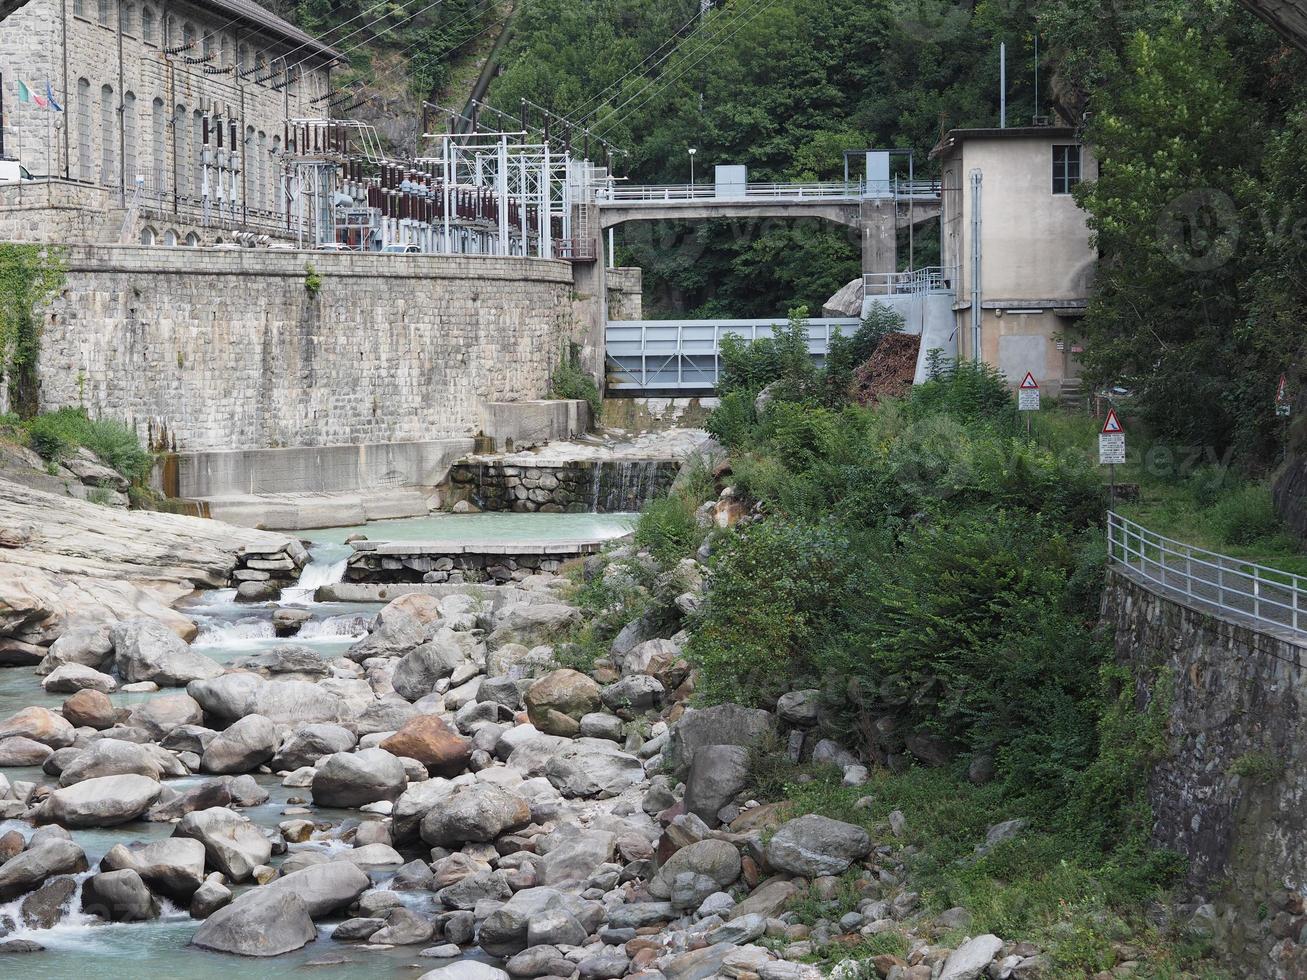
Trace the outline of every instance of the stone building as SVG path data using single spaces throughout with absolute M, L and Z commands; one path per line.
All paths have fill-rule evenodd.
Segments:
M 968 360 L 978 355 L 1017 385 L 1029 370 L 1049 395 L 1057 396 L 1078 390 L 1080 342 L 1076 324 L 1085 312 L 1097 260 L 1086 215 L 1071 194 L 1077 184 L 1097 178 L 1097 160 L 1072 128 L 1043 126 L 996 129 L 960 129 L 949 132 L 931 154 L 940 161 L 944 191 L 941 221 L 942 266 L 954 296 L 953 310 L 958 356 Z
M 38 180 L 0 187 L 0 237 L 90 242 L 128 240 L 148 244 L 196 244 L 219 239 L 225 229 L 286 233 L 288 206 L 280 159 L 286 118 L 325 116 L 331 67 L 340 57 L 331 48 L 249 0 L 29 0 L 0 23 L 0 58 L 6 155 L 18 158 Z M 40 106 L 48 87 L 62 113 Z M 19 81 L 34 94 L 32 101 L 19 101 Z

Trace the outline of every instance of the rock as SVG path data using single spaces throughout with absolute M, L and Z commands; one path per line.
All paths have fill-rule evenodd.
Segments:
M 251 771 L 272 758 L 277 744 L 276 728 L 270 720 L 255 713 L 241 719 L 216 735 L 206 745 L 201 761 L 202 770 L 213 773 L 243 773 Z
M 141 921 L 157 918 L 160 912 L 160 906 L 139 874 L 130 868 L 116 871 L 107 871 L 91 876 L 83 885 L 81 904 L 82 911 L 113 921 Z
M 263 676 L 285 676 L 289 679 L 313 681 L 331 674 L 331 668 L 314 649 L 303 645 L 283 644 L 263 653 L 241 659 L 232 665 L 240 669 L 254 671 Z M 306 610 L 293 610 L 283 607 L 279 612 L 302 614 Z M 274 612 L 274 622 L 277 616 Z
M 580 883 L 590 877 L 598 866 L 612 860 L 616 839 L 614 833 L 598 830 L 577 830 L 569 833 L 570 827 L 561 827 L 547 838 L 548 849 L 544 853 L 543 863 L 539 864 L 542 884 L 556 886 L 567 882 Z M 542 940 L 542 942 L 556 942 L 562 940 Z
M 208 865 L 225 874 L 231 881 L 240 882 L 251 878 L 255 868 L 268 862 L 272 852 L 272 845 L 259 829 L 243 816 L 223 807 L 213 807 L 185 814 L 174 830 L 174 836 L 196 839 L 204 845 Z
M 763 936 L 767 926 L 767 917 L 758 913 L 747 913 L 736 917 L 727 923 L 709 932 L 705 938 L 710 944 L 729 943 L 740 946 L 749 943 Z
M 551 756 L 545 766 L 545 776 L 564 796 L 605 799 L 618 795 L 624 790 L 644 779 L 644 769 L 640 760 L 619 750 L 613 743 L 606 740 L 584 738 L 564 747 Z
M 865 785 L 869 777 L 868 769 L 864 766 L 859 764 L 849 766 L 844 769 L 842 777 L 842 785 L 849 787 Z
M 110 623 L 99 620 L 78 619 L 71 622 L 61 635 L 52 643 L 38 673 L 45 674 L 65 664 L 77 664 L 99 670 L 109 662 L 113 651 L 110 635 Z
M 517 978 L 530 978 L 546 976 L 568 976 L 574 971 L 574 967 L 554 945 L 538 944 L 532 942 L 528 948 L 512 957 L 504 964 L 509 976 Z
M 956 754 L 956 747 L 943 739 L 920 733 L 906 735 L 904 740 L 906 749 L 915 757 L 926 765 L 934 767 L 942 767 L 948 765 Z
M 229 724 L 240 719 L 250 712 L 256 694 L 267 682 L 257 674 L 244 672 L 230 672 L 212 678 L 196 680 L 187 684 L 187 694 L 200 704 L 206 716 L 215 724 Z
M 1016 837 L 1027 827 L 1028 821 L 1023 818 L 1017 818 L 992 825 L 987 829 L 985 841 L 975 847 L 975 855 L 982 856 L 987 854 L 1000 844 Z
M 707 980 L 720 974 L 726 957 L 736 951 L 737 947 L 729 943 L 721 943 L 682 953 L 673 957 L 661 970 L 666 980 Z
M 807 728 L 817 725 L 820 700 L 820 692 L 817 688 L 798 691 L 793 691 L 781 696 L 777 703 L 777 715 L 783 722 L 800 727 Z
M 144 729 L 154 741 L 162 739 L 174 729 L 184 725 L 200 725 L 203 720 L 203 714 L 200 705 L 186 693 L 155 697 L 133 709 L 129 720 L 133 726 Z
M 859 758 L 838 743 L 829 739 L 823 739 L 818 741 L 813 750 L 812 759 L 813 764 L 822 765 L 833 765 L 841 769 L 851 765 L 859 764 Z
M 767 844 L 766 853 L 768 862 L 773 868 L 808 878 L 841 875 L 855 861 L 864 857 L 870 852 L 871 842 L 866 832 L 859 827 L 814 814 L 809 814 L 790 821 L 783 825 Z
M 332 933 L 332 939 L 339 942 L 362 942 L 385 926 L 385 920 L 380 918 L 366 917 L 350 918 L 340 924 Z
M 477 938 L 482 949 L 491 956 L 509 957 L 527 948 L 529 923 L 547 911 L 558 908 L 567 909 L 589 933 L 597 926 L 603 913 L 602 907 L 550 887 L 533 887 L 520 890 L 507 902 L 489 914 L 481 923 Z M 445 934 L 452 939 L 448 923 Z
M 625 676 L 603 690 L 602 699 L 604 705 L 622 717 L 633 718 L 647 711 L 656 709 L 665 697 L 665 687 L 656 677 L 638 673 Z
M 290 735 L 273 756 L 271 767 L 276 771 L 293 770 L 316 763 L 320 758 L 340 752 L 349 752 L 357 743 L 357 737 L 347 729 L 337 724 L 321 723 L 308 725 L 298 729 Z
M 670 902 L 642 902 L 617 906 L 608 912 L 608 928 L 632 928 L 637 929 L 667 922 L 677 917 L 679 913 Z
M 181 837 L 173 837 L 147 843 L 130 845 L 117 844 L 107 852 L 100 862 L 101 872 L 131 870 L 137 873 L 151 890 L 175 901 L 186 903 L 205 880 L 205 849 L 202 841 Z
M 978 980 L 986 971 L 991 961 L 1002 949 L 1003 941 L 993 934 L 985 934 L 968 940 L 949 955 L 937 980 Z
M 63 909 L 77 890 L 76 880 L 69 876 L 60 876 L 49 880 L 25 897 L 20 906 L 19 913 L 19 920 L 31 927 L 39 929 L 51 929 L 58 923 Z
M 485 963 L 474 960 L 466 960 L 422 974 L 419 980 L 510 980 L 509 974 L 502 970 Z
M 297 726 L 320 723 L 338 723 L 356 718 L 357 712 L 344 697 L 315 683 L 295 680 L 280 680 L 265 683 L 256 689 L 249 705 L 249 712 L 259 714 L 278 724 Z
M 551 643 L 566 636 L 581 617 L 580 611 L 572 606 L 559 603 L 533 603 L 518 603 L 508 608 L 499 619 L 499 623 L 487 639 L 487 646 L 491 651 L 510 643 L 521 644 L 529 648 Z
M 491 901 L 502 902 L 511 897 L 512 891 L 507 872 L 486 870 L 465 877 L 454 884 L 440 890 L 437 897 L 444 906 L 451 909 L 473 910 L 482 902 Z
M 975 786 L 985 785 L 993 780 L 996 770 L 994 757 L 987 753 L 978 753 L 973 756 L 968 765 L 967 778 Z
M 155 779 L 140 774 L 125 774 L 91 778 L 56 790 L 42 803 L 35 815 L 36 823 L 57 823 L 65 827 L 104 827 L 126 823 L 139 817 L 160 794 L 162 787 Z
M 506 676 L 514 678 L 528 678 L 542 676 L 552 670 L 553 658 L 553 649 L 545 644 L 531 648 L 517 643 L 506 643 L 487 653 L 487 671 L 491 677 Z
M 622 947 L 604 946 L 600 950 L 585 957 L 578 964 L 580 980 L 615 980 L 625 975 L 631 961 Z
M 398 656 L 414 648 L 424 640 L 429 626 L 441 618 L 439 598 L 418 593 L 408 593 L 393 600 L 378 613 L 376 630 L 348 650 L 346 657 L 359 663 L 373 656 Z
M 524 799 L 504 788 L 491 783 L 478 782 L 470 786 L 460 787 L 427 812 L 421 821 L 421 837 L 427 844 L 443 846 L 459 846 L 467 842 L 487 842 L 527 825 L 531 819 L 530 807 Z
M 92 728 L 99 730 L 110 728 L 117 722 L 117 710 L 106 694 L 98 690 L 82 689 L 64 701 L 61 711 L 65 719 L 75 726 Z
M 87 870 L 88 864 L 82 848 L 70 840 L 58 838 L 48 838 L 28 846 L 26 850 L 0 865 L 0 902 L 6 902 L 36 888 L 48 879 L 56 875 L 76 874 Z
M 547 909 L 531 919 L 528 925 L 527 939 L 528 947 L 551 946 L 580 946 L 584 945 L 588 935 L 586 928 L 565 908 Z M 510 974 L 515 972 L 510 968 Z
M 395 732 L 411 719 L 418 716 L 420 712 L 412 705 L 398 697 L 391 696 L 371 703 L 354 717 L 354 727 L 361 737 L 371 734 Z
M 318 768 L 313 780 L 312 793 L 314 803 L 319 806 L 356 807 L 382 800 L 393 802 L 402 794 L 408 782 L 403 765 L 395 755 L 381 749 L 366 749 L 354 753 L 340 752 L 333 754 Z
M 45 948 L 35 941 L 27 940 L 7 940 L 0 943 L 0 955 L 24 954 L 28 953 L 43 952 Z
M 369 944 L 400 945 L 413 945 L 428 942 L 434 934 L 434 928 L 431 922 L 405 907 L 401 906 L 391 910 L 386 917 L 386 925 L 380 930 L 370 936 L 368 940 Z
M 394 671 L 392 683 L 397 694 L 411 702 L 431 693 L 437 682 L 450 676 L 469 659 L 462 646 L 448 639 L 434 639 L 418 646 L 401 658 Z
M 317 931 L 302 899 L 292 891 L 278 891 L 260 886 L 244 893 L 230 904 L 212 913 L 195 932 L 190 944 L 201 948 L 247 956 L 265 957 L 278 955 L 301 948 L 316 938 Z
M 696 752 L 689 770 L 684 798 L 686 810 L 695 814 L 711 827 L 717 825 L 717 813 L 745 788 L 748 780 L 748 748 L 736 745 L 707 746 L 704 752 Z
M 141 775 L 157 781 L 163 776 L 164 768 L 160 759 L 160 750 L 151 745 L 146 745 L 109 738 L 102 738 L 92 743 L 65 765 L 60 775 L 60 785 L 69 786 L 84 780 L 107 776 L 132 774 Z
M 751 709 L 735 704 L 727 703 L 707 708 L 687 710 L 671 729 L 667 747 L 664 753 L 664 771 L 678 775 L 687 772 L 697 749 L 702 746 L 733 745 L 748 747 L 760 737 L 772 730 L 773 720 L 769 713 L 760 709 Z
M 231 903 L 233 896 L 231 891 L 223 882 L 222 875 L 215 872 L 207 877 L 199 888 L 194 892 L 190 902 L 190 913 L 193 918 L 204 919 Z
M 676 851 L 659 869 L 656 875 L 648 884 L 649 894 L 658 899 L 668 899 L 672 894 L 673 886 L 678 876 L 687 873 L 705 878 L 712 886 L 695 900 L 692 906 L 686 905 L 682 907 L 697 907 L 708 894 L 725 889 L 739 879 L 741 871 L 741 861 L 739 853 L 735 847 L 727 842 L 710 838 L 690 844 Z
M 800 887 L 793 882 L 777 878 L 774 878 L 762 884 L 734 907 L 728 918 L 757 913 L 769 918 L 780 915 L 788 906 L 793 898 L 801 892 Z
M 45 744 L 23 736 L 11 736 L 0 740 L 0 767 L 42 766 L 55 750 Z M 62 751 L 76 751 L 71 749 L 63 749 Z
M 597 710 L 601 703 L 599 688 L 596 682 L 586 675 L 572 669 L 559 669 L 534 682 L 527 692 L 524 699 L 531 722 L 540 732 L 567 737 L 575 735 L 579 730 L 579 720 L 583 715 Z
M 272 619 L 274 634 L 278 637 L 287 637 L 296 634 L 304 624 L 312 618 L 312 614 L 309 610 L 290 607 L 282 607 L 274 611 Z
M 397 866 L 404 864 L 404 859 L 395 849 L 388 844 L 381 842 L 373 842 L 366 844 L 358 844 L 353 848 L 339 854 L 335 860 L 348 862 L 358 865 L 372 866 L 391 865 Z
M 579 733 L 582 738 L 589 738 L 602 739 L 614 742 L 622 742 L 624 738 L 624 723 L 620 717 L 602 712 L 593 712 L 582 716 L 579 723 Z
M 276 879 L 261 889 L 288 892 L 298 896 L 312 919 L 322 918 L 351 905 L 371 884 L 368 874 L 349 861 L 334 861 L 299 870 Z
M 423 764 L 432 776 L 455 777 L 467 768 L 472 752 L 472 741 L 461 735 L 437 716 L 426 714 L 410 719 L 394 734 L 381 742 L 379 747 L 398 756 L 416 759 Z
M 84 689 L 95 690 L 107 694 L 117 689 L 117 682 L 113 677 L 89 667 L 78 664 L 65 664 L 57 668 L 41 680 L 42 686 L 49 693 L 74 693 Z
M 156 619 L 140 616 L 118 622 L 111 629 L 115 668 L 120 676 L 127 682 L 152 681 L 163 686 L 184 686 L 193 680 L 218 676 L 225 669 L 209 658 L 191 651 L 184 641 Z
M 63 748 L 73 744 L 75 737 L 73 726 L 65 719 L 44 707 L 34 706 L 21 710 L 0 723 L 0 740 L 16 736 L 20 736 L 48 746 L 53 749 Z

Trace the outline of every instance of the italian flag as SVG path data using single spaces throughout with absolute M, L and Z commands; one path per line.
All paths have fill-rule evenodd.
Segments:
M 34 102 L 41 108 L 46 108 L 47 104 L 45 99 L 31 90 L 22 80 L 18 80 L 18 93 L 19 101 L 23 103 Z

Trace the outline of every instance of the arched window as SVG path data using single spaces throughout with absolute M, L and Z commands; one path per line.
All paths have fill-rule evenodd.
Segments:
M 213 55 L 215 46 L 214 41 L 214 36 L 210 33 L 206 33 L 202 40 L 202 49 L 203 57 L 208 58 Z
M 234 46 L 231 38 L 226 36 L 222 38 L 220 48 L 220 65 L 225 68 L 230 67 L 233 63 L 233 54 Z
M 271 209 L 278 215 L 282 214 L 283 194 L 281 184 L 281 169 L 280 165 L 281 157 L 281 139 L 280 135 L 274 135 L 272 142 L 272 158 L 270 162 L 271 177 L 272 201 Z
M 157 233 L 153 228 L 147 225 L 143 227 L 140 233 L 140 242 L 142 245 L 151 246 L 155 244 L 157 239 Z
M 95 141 L 92 118 L 92 106 L 91 85 L 87 78 L 79 78 L 77 85 L 78 101 L 76 109 L 77 115 L 78 157 L 78 175 L 81 180 L 91 182 L 95 180 L 93 165 L 93 149 Z
M 141 37 L 144 42 L 152 45 L 157 44 L 155 13 L 152 7 L 146 5 L 142 7 L 141 16 Z
M 244 133 L 242 152 L 244 169 L 244 180 L 243 185 L 245 197 L 244 204 L 248 207 L 255 207 L 257 200 L 258 176 L 258 162 L 256 158 L 255 131 L 254 126 L 247 126 Z
M 174 247 L 178 245 L 178 233 L 173 229 L 169 229 L 164 232 L 163 243 L 164 245 L 170 247 Z
M 199 244 L 199 236 L 194 232 L 190 232 L 185 237 L 184 245 L 188 247 L 197 247 Z
M 136 98 L 133 92 L 129 91 L 124 94 L 123 117 L 124 177 L 129 188 L 134 188 L 138 173 L 137 164 L 137 137 Z
M 116 163 L 115 145 L 117 141 L 116 127 L 114 123 L 115 109 L 113 88 L 106 83 L 101 89 L 100 121 L 101 159 L 100 183 L 106 186 L 110 186 L 116 183 Z
M 193 48 L 197 39 L 195 26 L 189 22 L 185 22 L 182 27 L 182 44 L 186 46 L 194 55 Z
M 193 170 L 193 193 L 196 198 L 201 198 L 203 194 L 204 162 L 203 121 L 203 114 L 197 108 L 192 115 L 192 131 L 193 159 L 191 163 Z
M 98 21 L 101 26 L 107 27 L 111 26 L 111 0 L 98 0 Z
M 184 195 L 187 184 L 186 169 L 191 158 L 190 135 L 187 110 L 183 104 L 176 104 L 173 122 L 175 146 L 174 177 L 176 181 L 175 191 L 179 195 Z
M 267 138 L 265 132 L 259 131 L 257 141 L 257 145 L 254 149 L 254 156 L 257 160 L 257 173 L 258 177 L 257 190 L 257 207 L 261 210 L 266 210 L 268 205 L 267 184 L 268 165 L 267 154 Z
M 262 82 L 266 74 L 267 62 L 263 52 L 259 51 L 254 55 L 254 70 L 253 77 L 256 82 Z
M 151 161 L 153 190 L 160 195 L 165 191 L 166 185 L 165 175 L 166 159 L 165 155 L 167 135 L 165 109 L 162 99 L 156 96 L 152 103 L 151 142 L 152 154 Z
M 171 48 L 176 46 L 179 42 L 180 37 L 177 18 L 170 14 L 166 16 L 164 42 L 165 46 Z
M 120 29 L 123 34 L 135 36 L 136 30 L 136 15 L 135 4 L 130 2 L 124 2 L 120 8 Z
M 237 56 L 236 67 L 238 72 L 244 72 L 248 65 L 248 46 L 242 42 L 237 49 Z

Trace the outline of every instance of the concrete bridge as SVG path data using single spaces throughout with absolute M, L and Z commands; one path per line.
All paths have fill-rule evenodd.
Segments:
M 795 183 L 725 183 L 719 179 L 715 184 L 659 186 L 614 186 L 597 190 L 595 201 L 600 231 L 633 221 L 768 218 L 816 218 L 860 230 L 863 272 L 883 276 L 897 272 L 897 230 L 939 218 L 942 206 L 942 188 L 939 181 L 866 181 Z

